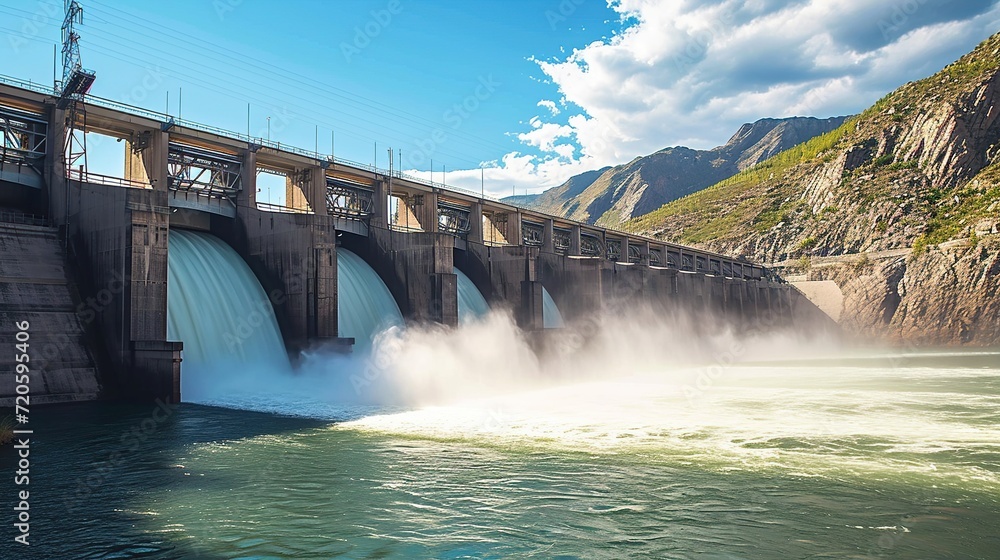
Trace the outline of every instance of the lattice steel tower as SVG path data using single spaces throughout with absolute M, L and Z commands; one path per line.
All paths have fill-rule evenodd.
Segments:
M 77 0 L 65 0 L 65 16 L 62 28 L 62 46 L 63 69 L 62 80 L 54 86 L 59 93 L 58 108 L 67 109 L 66 122 L 67 131 L 65 151 L 67 171 L 79 165 L 81 176 L 86 172 L 86 114 L 85 105 L 81 103 L 97 77 L 94 72 L 83 69 L 81 62 L 79 43 L 79 36 L 74 27 L 77 22 L 82 24 L 83 10 Z M 82 126 L 81 131 L 76 130 L 78 125 Z

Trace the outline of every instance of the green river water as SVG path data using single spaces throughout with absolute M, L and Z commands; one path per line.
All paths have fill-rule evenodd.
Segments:
M 399 410 L 337 406 L 300 396 L 290 400 L 267 395 L 226 405 L 272 411 L 266 413 L 192 404 L 159 410 L 147 405 L 80 404 L 33 410 L 30 547 L 14 543 L 12 504 L 15 458 L 9 446 L 2 450 L 7 522 L 0 558 L 697 558 L 720 559 L 839 558 L 1000 558 L 1000 353 L 969 353 L 729 366 L 692 385 L 704 372 L 677 370 L 559 385 L 434 407 Z

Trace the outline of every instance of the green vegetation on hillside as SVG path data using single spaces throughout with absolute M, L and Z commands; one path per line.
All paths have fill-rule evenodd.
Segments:
M 936 198 L 927 199 L 934 206 L 931 215 L 925 226 L 924 233 L 914 241 L 914 253 L 919 254 L 929 246 L 938 244 L 965 235 L 966 228 L 974 228 L 978 220 L 991 216 L 995 218 L 1000 214 L 1000 162 L 986 168 L 974 179 L 961 188 L 951 192 L 948 199 L 943 199 L 940 191 L 935 192 Z
M 917 116 L 940 110 L 967 106 L 980 95 L 980 88 L 1000 72 L 1000 33 L 982 42 L 976 49 L 929 78 L 905 84 L 835 130 L 794 147 L 714 185 L 663 206 L 625 224 L 625 228 L 693 244 L 717 242 L 734 247 L 763 235 L 771 235 L 768 245 L 782 247 L 785 253 L 843 247 L 849 244 L 856 248 L 877 245 L 895 248 L 913 243 L 917 250 L 968 234 L 980 219 L 1000 213 L 1000 164 L 992 165 L 958 188 L 939 187 L 942 179 L 904 152 L 877 153 L 881 146 L 894 146 L 892 140 L 914 125 Z M 826 177 L 822 193 L 822 211 L 808 206 L 802 195 L 821 171 L 837 170 L 827 165 L 850 151 L 854 160 L 850 170 L 844 170 L 838 185 Z M 833 231 L 839 232 L 833 246 L 826 243 Z M 867 161 L 855 161 L 868 152 Z M 849 227 L 851 238 L 844 237 Z
M 785 220 L 792 206 L 779 201 L 777 206 L 761 200 L 753 201 L 747 200 L 735 207 L 731 206 L 741 193 L 751 186 L 759 185 L 782 175 L 795 166 L 811 160 L 835 148 L 846 135 L 856 127 L 856 118 L 847 121 L 836 129 L 783 152 L 712 186 L 679 199 L 643 216 L 627 222 L 625 227 L 631 230 L 646 231 L 653 229 L 670 217 L 685 214 L 723 213 L 707 220 L 684 233 L 681 238 L 684 242 L 699 243 L 713 239 L 744 222 L 754 223 L 758 231 L 765 231 Z

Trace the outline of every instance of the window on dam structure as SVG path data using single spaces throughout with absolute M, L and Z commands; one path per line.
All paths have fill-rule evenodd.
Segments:
M 87 131 L 85 135 L 86 139 L 86 155 L 82 157 L 71 157 L 77 154 L 67 153 L 68 171 L 71 178 L 78 179 L 85 178 L 87 182 L 122 185 L 128 181 L 130 168 L 142 164 L 129 157 L 128 143 L 125 138 L 94 131 Z M 135 186 L 148 187 L 148 182 L 145 178 L 146 174 L 142 170 Z M 84 133 L 77 131 L 77 138 L 81 137 Z

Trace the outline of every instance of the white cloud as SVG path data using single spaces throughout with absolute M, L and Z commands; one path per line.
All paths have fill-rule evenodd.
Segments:
M 542 100 L 537 103 L 538 107 L 543 107 L 549 110 L 552 116 L 556 116 L 560 114 L 560 110 L 553 101 L 549 100 Z
M 516 135 L 535 155 L 507 154 L 492 171 L 498 181 L 510 180 L 535 190 L 556 185 L 575 173 L 620 163 L 674 144 L 706 149 L 723 143 L 741 124 L 762 118 L 804 115 L 823 117 L 856 113 L 905 82 L 930 75 L 1000 28 L 1000 9 L 995 0 L 969 0 L 960 4 L 943 0 L 719 0 L 712 2 L 645 0 L 611 0 L 610 5 L 629 25 L 613 37 L 576 48 L 564 60 L 534 61 L 559 92 L 558 104 L 545 98 L 537 103 L 551 114 L 530 119 L 531 129 Z
M 555 152 L 555 142 L 560 139 L 568 137 L 574 133 L 573 127 L 565 125 L 561 125 L 553 123 L 542 123 L 539 118 L 535 117 L 530 122 L 533 128 L 530 132 L 518 134 L 518 139 L 527 145 L 537 147 L 544 152 Z

